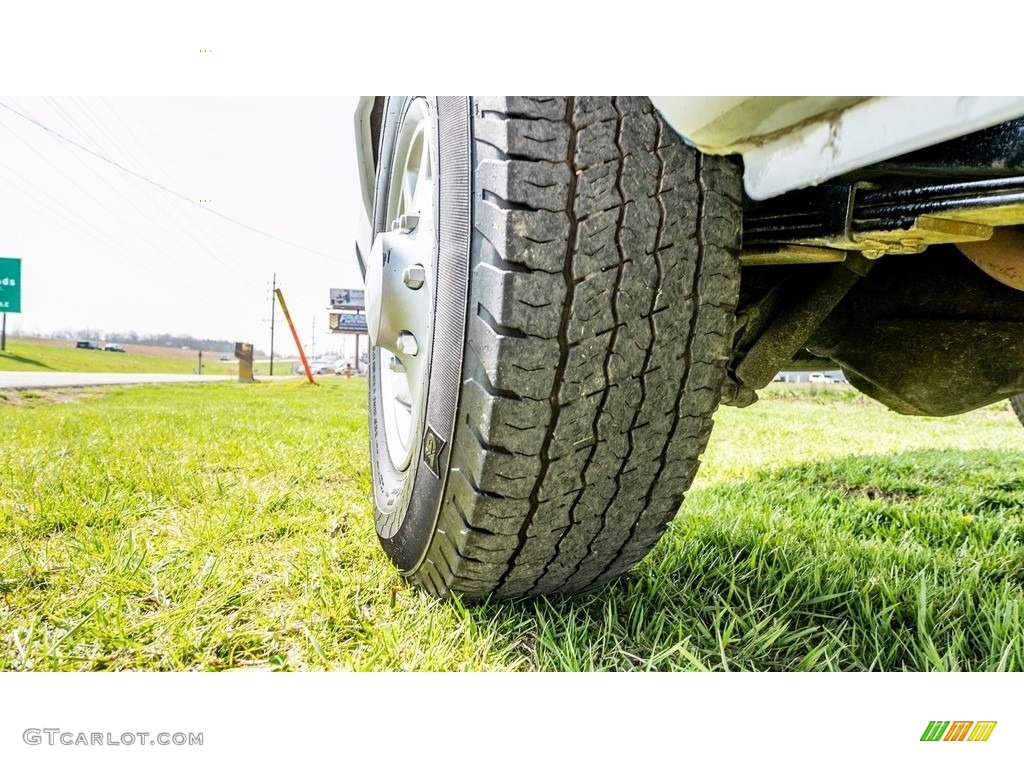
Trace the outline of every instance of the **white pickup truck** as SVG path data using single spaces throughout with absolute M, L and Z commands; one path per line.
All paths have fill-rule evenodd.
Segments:
M 387 554 L 408 578 L 439 596 L 455 591 L 469 598 L 571 593 L 607 583 L 639 561 L 666 530 L 693 478 L 719 403 L 748 406 L 779 371 L 841 370 L 852 385 L 903 414 L 958 414 L 1024 391 L 1024 98 L 767 97 L 689 98 L 605 97 L 368 97 L 359 104 L 356 126 L 364 207 L 356 248 L 364 272 L 372 352 L 369 369 L 372 471 L 378 535 Z

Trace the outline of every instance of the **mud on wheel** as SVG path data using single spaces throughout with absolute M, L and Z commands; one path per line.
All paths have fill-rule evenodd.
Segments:
M 387 99 L 381 124 L 374 217 L 375 240 L 367 265 L 367 307 L 373 351 L 370 367 L 371 448 L 377 531 L 385 551 L 406 577 L 440 597 L 454 591 L 471 598 L 571 593 L 604 584 L 633 566 L 658 541 L 678 509 L 710 433 L 730 351 L 738 289 L 740 170 L 726 159 L 703 156 L 682 143 L 644 98 L 414 98 Z

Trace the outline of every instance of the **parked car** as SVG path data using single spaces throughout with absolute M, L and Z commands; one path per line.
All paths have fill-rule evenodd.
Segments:
M 83 349 L 88 349 L 99 350 L 102 348 L 99 342 L 90 340 L 77 340 L 76 343 L 76 348 Z
M 820 373 L 810 373 L 808 380 L 810 384 L 831 384 L 837 382 L 831 375 Z
M 438 596 L 457 591 L 469 599 L 578 592 L 607 583 L 639 561 L 665 532 L 693 478 L 719 404 L 747 407 L 779 371 L 841 370 L 850 384 L 898 412 L 934 416 L 961 413 L 1024 391 L 1024 98 L 785 97 L 671 98 L 619 97 L 370 97 L 360 102 L 356 123 L 364 215 L 357 238 L 372 351 L 369 366 L 370 445 L 377 534 L 387 554 L 406 577 Z
M 314 375 L 331 374 L 335 374 L 335 368 L 338 364 L 338 360 L 322 360 L 318 361 L 310 361 L 310 367 L 311 371 Z
M 126 353 L 126 349 L 122 344 L 116 343 L 106 343 L 103 348 L 106 351 L 115 352 Z

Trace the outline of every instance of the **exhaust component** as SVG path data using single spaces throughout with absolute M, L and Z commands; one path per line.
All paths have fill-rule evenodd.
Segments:
M 997 229 L 989 240 L 978 242 L 957 244 L 960 251 L 988 275 L 1004 285 L 1024 292 L 1024 227 L 1008 227 Z

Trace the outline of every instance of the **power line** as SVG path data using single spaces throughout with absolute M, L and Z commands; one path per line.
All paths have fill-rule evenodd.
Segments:
M 53 111 L 58 113 L 71 128 L 78 134 L 82 141 L 92 144 L 97 152 L 100 146 L 88 135 L 77 121 L 63 107 L 55 98 L 43 97 L 43 101 L 50 106 Z M 19 109 L 28 112 L 16 99 L 11 98 L 11 102 Z
M 179 187 L 172 174 L 167 171 L 146 145 L 131 128 L 128 124 L 117 112 L 109 102 L 101 98 L 101 100 L 134 140 L 137 145 L 146 154 L 156 167 L 174 186 Z M 127 99 L 124 103 L 134 116 L 136 122 L 147 130 L 156 145 L 157 149 L 162 150 L 165 155 L 169 154 L 157 135 L 149 126 Z
M 96 157 L 113 166 L 197 207 L 241 227 L 281 243 L 336 262 L 345 260 L 298 244 L 257 229 L 199 203 L 169 188 L 157 181 L 134 171 L 109 158 L 54 130 L 28 115 L 15 109 L 4 102 L 0 102 L 0 106 L 64 141 Z
M 116 257 L 127 268 L 150 280 L 155 275 L 162 285 L 174 285 L 179 289 L 175 294 L 181 302 L 196 310 L 200 310 L 204 307 L 193 294 L 190 283 L 180 281 L 176 276 L 170 276 L 135 258 L 116 240 L 105 242 L 103 237 L 92 233 L 85 227 L 35 197 L 23 188 L 14 187 L 18 194 L 12 194 L 0 186 L 0 194 L 9 198 L 36 214 L 46 219 L 75 238 L 91 245 L 99 245 L 104 254 Z M 230 301 L 235 310 L 246 314 L 251 307 L 235 298 Z M 19 176 L 13 169 L 0 162 L 0 167 Z M 42 209 L 46 209 L 60 218 L 54 218 L 46 214 Z M 0 174 L 0 182 L 10 182 Z M 26 200 L 30 200 L 38 206 L 33 208 Z M 48 196 L 46 192 L 35 186 L 36 190 Z M 59 201 L 54 199 L 57 204 L 64 207 Z
M 105 241 L 102 235 L 95 234 L 86 227 L 36 197 L 26 189 L 12 185 L 19 194 L 13 194 L 0 187 L 0 194 L 7 196 L 47 219 L 76 238 L 87 242 L 90 238 L 94 244 L 98 244 L 104 253 L 122 257 L 125 265 L 148 278 L 155 274 L 163 284 L 177 284 L 181 289 L 180 294 L 197 308 L 200 306 L 192 297 L 187 283 L 178 281 L 173 275 L 153 269 L 152 265 L 146 265 L 133 258 L 117 240 Z M 49 197 L 61 207 L 67 207 L 30 182 L 1 161 L 0 167 L 20 178 L 29 186 Z M 66 227 L 60 222 L 43 213 L 40 209 L 48 210 L 82 233 L 82 235 Z M 34 210 L 25 200 L 31 200 L 37 206 Z M 0 181 L 10 184 L 9 179 L 0 176 Z
M 273 274 L 273 282 L 271 298 L 271 318 L 270 329 L 271 333 L 270 348 L 270 354 L 269 375 L 273 377 L 274 350 L 275 315 L 277 283 L 276 282 L 276 273 Z
M 101 99 L 133 138 L 135 142 L 150 159 L 166 180 L 181 194 L 181 185 L 176 181 L 174 176 L 161 164 L 157 158 L 114 109 L 112 105 Z M 166 157 L 177 165 L 177 170 L 180 174 L 181 170 L 175 157 L 169 153 L 161 141 L 158 133 L 153 130 L 135 108 L 129 100 L 124 100 L 123 104 L 131 113 L 136 123 L 147 131 L 156 148 L 162 152 Z M 185 209 L 182 213 L 186 220 L 193 222 L 205 236 L 209 238 L 216 248 L 223 252 L 228 252 L 228 248 L 223 244 L 221 232 L 209 226 L 208 220 L 201 216 L 194 219 L 187 214 L 194 213 L 194 209 Z
M 162 255 L 166 263 L 172 263 L 173 259 L 171 255 L 137 228 L 133 226 L 95 197 L 58 167 L 19 136 L 8 126 L 0 121 L 0 126 L 10 133 L 62 176 L 103 209 L 123 226 L 127 232 L 132 233 L 157 253 Z M 174 238 L 163 227 L 128 198 L 123 195 L 83 159 L 65 146 L 65 148 L 76 160 L 81 163 L 104 184 L 136 211 L 151 223 L 173 242 Z M 214 258 L 230 271 L 234 271 L 229 266 L 215 256 Z M 257 285 L 243 273 L 242 277 L 253 285 Z M 13 171 L 22 181 L 30 184 L 27 179 Z
M 134 271 L 148 278 L 156 278 L 160 283 L 177 285 L 180 289 L 180 295 L 187 297 L 190 304 L 197 308 L 201 306 L 192 299 L 191 285 L 172 270 L 166 271 L 164 265 L 172 262 L 170 256 L 84 188 L 16 133 L 11 127 L 0 121 L 0 128 L 9 133 L 102 209 L 107 214 L 121 223 L 124 231 L 134 235 L 165 256 L 163 260 L 144 262 L 128 253 L 127 246 L 112 236 L 112 232 L 99 227 L 76 210 L 62 202 L 56 197 L 0 160 L 0 169 L 6 170 L 6 174 L 0 175 L 0 181 L 11 185 L 19 194 L 14 196 L 0 188 L 0 193 L 12 198 L 32 210 L 26 199 L 36 204 L 36 211 L 76 238 L 87 241 L 82 235 L 69 229 L 37 209 L 45 208 L 88 237 L 106 253 L 124 258 L 124 262 Z M 33 195 L 28 189 L 34 190 L 54 203 L 66 213 L 60 211 Z M 232 302 L 238 310 L 244 305 L 236 299 Z M 23 186 L 19 187 L 12 181 L 14 177 L 21 180 Z M 77 156 L 77 161 L 86 162 Z
M 100 100 L 142 151 L 174 190 L 181 194 L 181 186 L 160 162 L 109 102 L 101 98 Z M 201 235 L 208 239 L 216 250 L 230 256 L 232 249 L 225 245 L 221 238 L 221 234 L 209 226 L 210 222 L 203 217 L 193 218 L 195 212 L 192 208 L 181 210 L 171 208 L 177 213 L 190 225 L 194 226 Z M 157 146 L 166 155 L 167 151 L 161 144 L 158 136 L 149 127 L 144 120 L 127 100 L 125 104 L 132 113 L 137 124 L 146 129 Z M 136 167 L 148 173 L 148 169 L 128 152 L 126 146 L 122 145 L 128 156 L 134 160 Z M 143 186 L 133 181 L 137 189 L 142 190 Z
M 172 215 L 161 201 L 153 197 L 133 177 L 125 180 L 136 189 L 142 199 L 146 200 L 170 222 L 193 241 L 213 259 L 239 279 L 253 287 L 258 287 L 258 283 L 252 279 L 242 264 L 233 258 L 230 265 L 198 239 L 190 229 Z M 93 168 L 76 155 L 75 159 L 81 162 L 109 188 L 129 206 L 133 208 L 173 242 L 176 238 L 159 223 L 107 181 Z M 106 130 L 99 119 L 83 110 L 83 114 L 107 136 L 109 141 L 125 150 L 117 138 Z M 103 148 L 102 144 L 83 131 L 83 135 L 90 139 L 99 148 Z M 138 162 L 129 152 L 125 153 L 138 166 Z M 230 254 L 225 251 L 224 256 L 231 259 Z M 65 147 L 73 156 L 73 151 Z
M 68 100 L 98 129 L 101 135 L 113 148 L 118 150 L 138 169 L 146 170 L 131 152 L 103 122 L 84 100 L 80 102 L 73 97 Z M 99 153 L 104 151 L 104 144 L 94 139 L 93 143 Z

